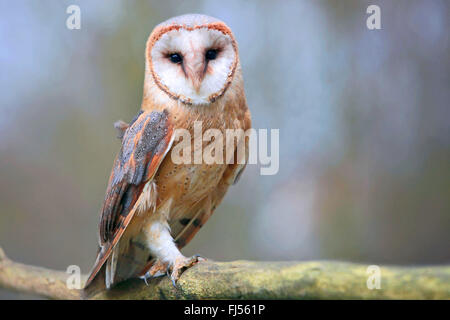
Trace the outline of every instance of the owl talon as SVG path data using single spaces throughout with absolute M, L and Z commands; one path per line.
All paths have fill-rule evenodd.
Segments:
M 149 286 L 148 280 L 152 278 L 154 278 L 162 276 L 166 273 L 167 273 L 168 268 L 169 268 L 167 264 L 162 262 L 159 260 L 157 260 L 144 275 L 140 276 L 141 279 L 143 279 L 146 285 Z
M 205 261 L 207 260 L 207 258 L 199 254 L 196 254 L 193 256 L 197 258 L 197 262 L 202 261 L 202 260 Z
M 170 278 L 174 287 L 177 288 L 176 283 L 180 277 L 183 272 L 184 271 L 189 268 L 193 266 L 199 262 L 199 258 L 203 260 L 207 259 L 197 254 L 189 258 L 184 257 L 177 259 L 173 265 L 171 267 L 172 271 L 170 275 Z
M 152 275 L 149 274 L 149 272 L 146 272 L 144 275 L 139 277 L 141 279 L 143 279 L 147 287 L 148 285 L 149 287 L 148 279 L 153 277 L 152 276 Z

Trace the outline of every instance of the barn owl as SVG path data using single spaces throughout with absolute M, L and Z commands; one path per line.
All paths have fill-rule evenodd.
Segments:
M 172 152 L 181 139 L 175 138 L 177 129 L 184 129 L 193 134 L 195 121 L 201 121 L 202 132 L 211 129 L 216 129 L 225 134 L 226 129 L 241 129 L 245 131 L 251 127 L 251 119 L 245 96 L 237 43 L 229 27 L 223 21 L 204 15 L 190 14 L 172 18 L 156 26 L 148 38 L 145 53 L 145 72 L 142 103 L 140 113 L 128 124 L 122 122 L 116 123 L 122 143 L 111 173 L 101 214 L 99 229 L 99 250 L 95 264 L 86 283 L 85 288 L 102 286 L 107 288 L 128 278 L 139 277 L 144 279 L 166 273 L 175 285 L 183 270 L 192 266 L 199 261 L 199 256 L 185 257 L 180 251 L 194 236 L 206 222 L 223 198 L 229 186 L 236 182 L 246 163 L 236 161 L 208 164 L 203 162 L 176 164 L 172 159 Z M 248 160 L 248 141 L 245 137 L 245 155 Z M 205 147 L 211 142 L 203 141 L 200 147 Z

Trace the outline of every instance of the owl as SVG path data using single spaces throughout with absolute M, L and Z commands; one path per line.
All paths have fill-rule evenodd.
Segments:
M 195 123 L 201 123 L 201 134 L 212 128 L 226 136 L 226 131 L 231 129 L 245 131 L 251 128 L 251 119 L 245 96 L 237 42 L 230 28 L 222 21 L 205 15 L 189 14 L 172 18 L 156 26 L 148 38 L 145 53 L 145 72 L 141 110 L 129 124 L 122 122 L 116 124 L 122 144 L 113 166 L 101 212 L 99 228 L 99 248 L 96 261 L 85 286 L 88 292 L 90 287 L 109 288 L 119 282 L 129 278 L 140 277 L 146 280 L 151 277 L 167 274 L 175 285 L 183 270 L 192 266 L 202 259 L 197 255 L 186 258 L 180 251 L 195 235 L 210 217 L 223 198 L 229 186 L 235 183 L 244 169 L 248 155 L 248 137 L 243 137 L 245 148 L 244 161 L 226 161 L 211 163 L 195 161 L 179 163 L 173 160 L 174 149 L 182 139 L 176 135 L 177 130 L 182 129 L 188 132 L 193 146 L 182 151 L 194 153 L 199 147 L 205 149 L 213 142 L 206 139 L 195 144 Z M 226 158 L 237 160 L 237 145 Z

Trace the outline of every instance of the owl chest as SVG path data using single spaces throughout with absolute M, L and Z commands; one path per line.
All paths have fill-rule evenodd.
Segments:
M 202 199 L 212 192 L 216 188 L 220 181 L 226 168 L 226 164 L 208 164 L 204 162 L 196 164 L 192 163 L 175 164 L 171 159 L 170 154 L 167 159 L 163 161 L 159 171 L 155 177 L 155 182 L 157 186 L 158 194 L 158 201 L 163 203 L 170 199 L 173 207 L 182 206 L 189 207 Z
M 227 147 L 227 129 L 243 129 L 243 120 L 238 120 L 235 112 L 219 112 L 212 110 L 193 113 L 187 113 L 182 109 L 173 110 L 172 117 L 175 127 L 184 130 L 185 135 L 178 135 L 173 144 L 172 148 L 163 161 L 154 179 L 157 187 L 158 199 L 158 206 L 162 207 L 169 202 L 173 212 L 184 211 L 193 206 L 214 191 L 218 186 L 229 163 L 234 154 L 235 149 Z

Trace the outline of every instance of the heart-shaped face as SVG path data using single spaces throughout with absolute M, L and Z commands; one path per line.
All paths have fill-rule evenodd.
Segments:
M 157 86 L 172 98 L 177 99 L 186 104 L 207 105 L 214 101 L 224 94 L 233 79 L 238 60 L 237 44 L 231 31 L 224 23 L 213 18 L 201 15 L 185 15 L 168 21 L 156 27 L 149 39 L 146 52 L 147 64 Z

